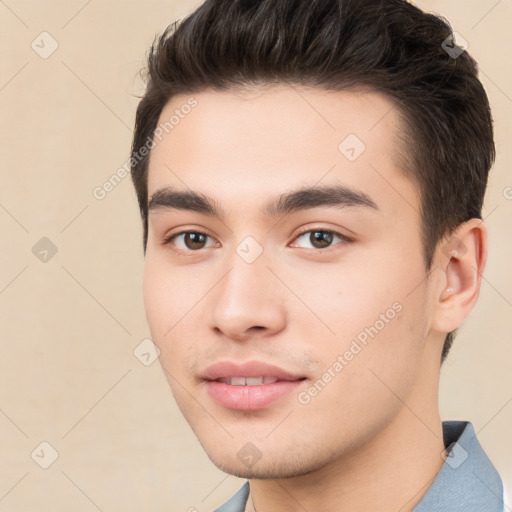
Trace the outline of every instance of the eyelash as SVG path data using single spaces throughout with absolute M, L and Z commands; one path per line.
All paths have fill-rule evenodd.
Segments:
M 317 232 L 328 233 L 339 237 L 343 242 L 348 243 L 355 241 L 353 239 L 337 231 L 319 228 L 310 228 L 302 231 L 295 236 L 294 240 L 302 236 L 307 233 Z M 195 230 L 186 230 L 174 234 L 166 238 L 163 243 L 165 245 L 170 245 L 174 239 L 182 235 L 185 235 L 191 233 L 205 236 L 209 238 L 214 238 L 203 232 Z M 194 253 L 199 252 L 203 249 L 194 250 L 186 249 L 176 249 L 177 252 L 186 253 Z M 316 251 L 322 251 L 324 252 L 338 244 L 334 244 L 330 246 L 325 248 L 315 248 L 309 249 Z

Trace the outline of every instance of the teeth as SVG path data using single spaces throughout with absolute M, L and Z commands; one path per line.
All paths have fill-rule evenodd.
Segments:
M 253 385 L 259 385 L 263 384 L 263 377 L 257 377 L 255 378 L 246 378 L 245 381 L 246 385 L 250 386 Z
M 248 378 L 240 377 L 233 377 L 231 378 L 222 378 L 218 381 L 228 384 L 233 385 L 245 385 L 250 386 L 275 383 L 278 379 L 271 377 L 246 377 Z

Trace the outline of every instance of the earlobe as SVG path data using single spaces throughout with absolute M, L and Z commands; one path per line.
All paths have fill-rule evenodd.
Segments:
M 440 281 L 442 287 L 437 296 L 438 298 L 435 302 L 432 329 L 440 332 L 447 333 L 457 328 L 470 313 L 474 307 L 478 299 L 481 282 L 481 275 L 485 266 L 487 255 L 487 232 L 485 223 L 480 219 L 473 219 L 461 224 L 452 236 L 440 246 L 438 257 L 439 265 L 444 275 Z

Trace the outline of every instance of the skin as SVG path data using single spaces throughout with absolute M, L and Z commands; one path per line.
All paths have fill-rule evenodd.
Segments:
M 227 473 L 250 479 L 251 494 L 246 509 L 268 512 L 315 510 L 356 512 L 377 509 L 382 512 L 410 511 L 420 501 L 444 462 L 441 421 L 437 407 L 441 349 L 446 334 L 460 325 L 476 304 L 486 257 L 486 226 L 475 218 L 457 228 L 459 253 L 446 254 L 447 238 L 439 243 L 430 275 L 425 270 L 420 236 L 419 191 L 399 168 L 401 125 L 392 103 L 382 94 L 367 91 L 333 92 L 280 85 L 241 91 L 206 91 L 192 95 L 199 104 L 151 150 L 148 179 L 148 197 L 163 186 L 195 190 L 215 199 L 228 213 L 223 220 L 195 212 L 163 209 L 150 212 L 144 275 L 144 305 L 153 340 L 161 351 L 160 360 L 178 406 L 213 463 Z M 262 410 L 250 412 L 229 410 L 213 402 L 199 376 L 208 366 L 219 360 L 268 362 L 307 378 L 298 389 Z M 369 195 L 379 208 L 325 206 L 288 214 L 275 220 L 261 216 L 260 207 L 269 199 L 301 186 L 345 184 Z M 349 347 L 360 332 L 372 325 L 397 301 L 402 308 L 306 406 L 299 402 L 297 392 L 308 390 Z M 315 250 L 310 232 L 297 238 L 303 229 L 335 231 L 353 238 L 349 243 L 334 236 L 326 248 Z M 341 141 L 352 132 L 367 146 L 355 161 L 350 161 L 337 149 Z M 249 235 L 262 247 L 263 253 L 250 265 L 236 253 L 236 247 Z M 189 229 L 209 236 L 200 248 L 182 236 L 165 245 L 166 237 Z M 251 468 L 236 455 L 250 441 L 262 456 Z M 167 120 L 191 95 L 174 96 L 161 113 L 161 121 Z

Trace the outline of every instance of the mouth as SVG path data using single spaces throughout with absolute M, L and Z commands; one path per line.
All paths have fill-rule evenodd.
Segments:
M 307 377 L 295 374 L 273 365 L 255 361 L 239 364 L 226 361 L 218 363 L 207 368 L 202 377 L 206 384 L 206 388 L 210 398 L 217 404 L 227 409 L 243 411 L 253 411 L 267 408 L 272 404 L 282 398 L 290 398 L 290 393 L 300 387 Z
M 230 377 L 217 379 L 217 380 L 213 382 L 219 382 L 234 386 L 255 386 L 260 385 L 273 384 L 277 382 L 292 382 L 295 380 L 282 380 L 270 376 L 260 377 Z M 302 380 L 305 378 L 297 379 L 298 380 Z

